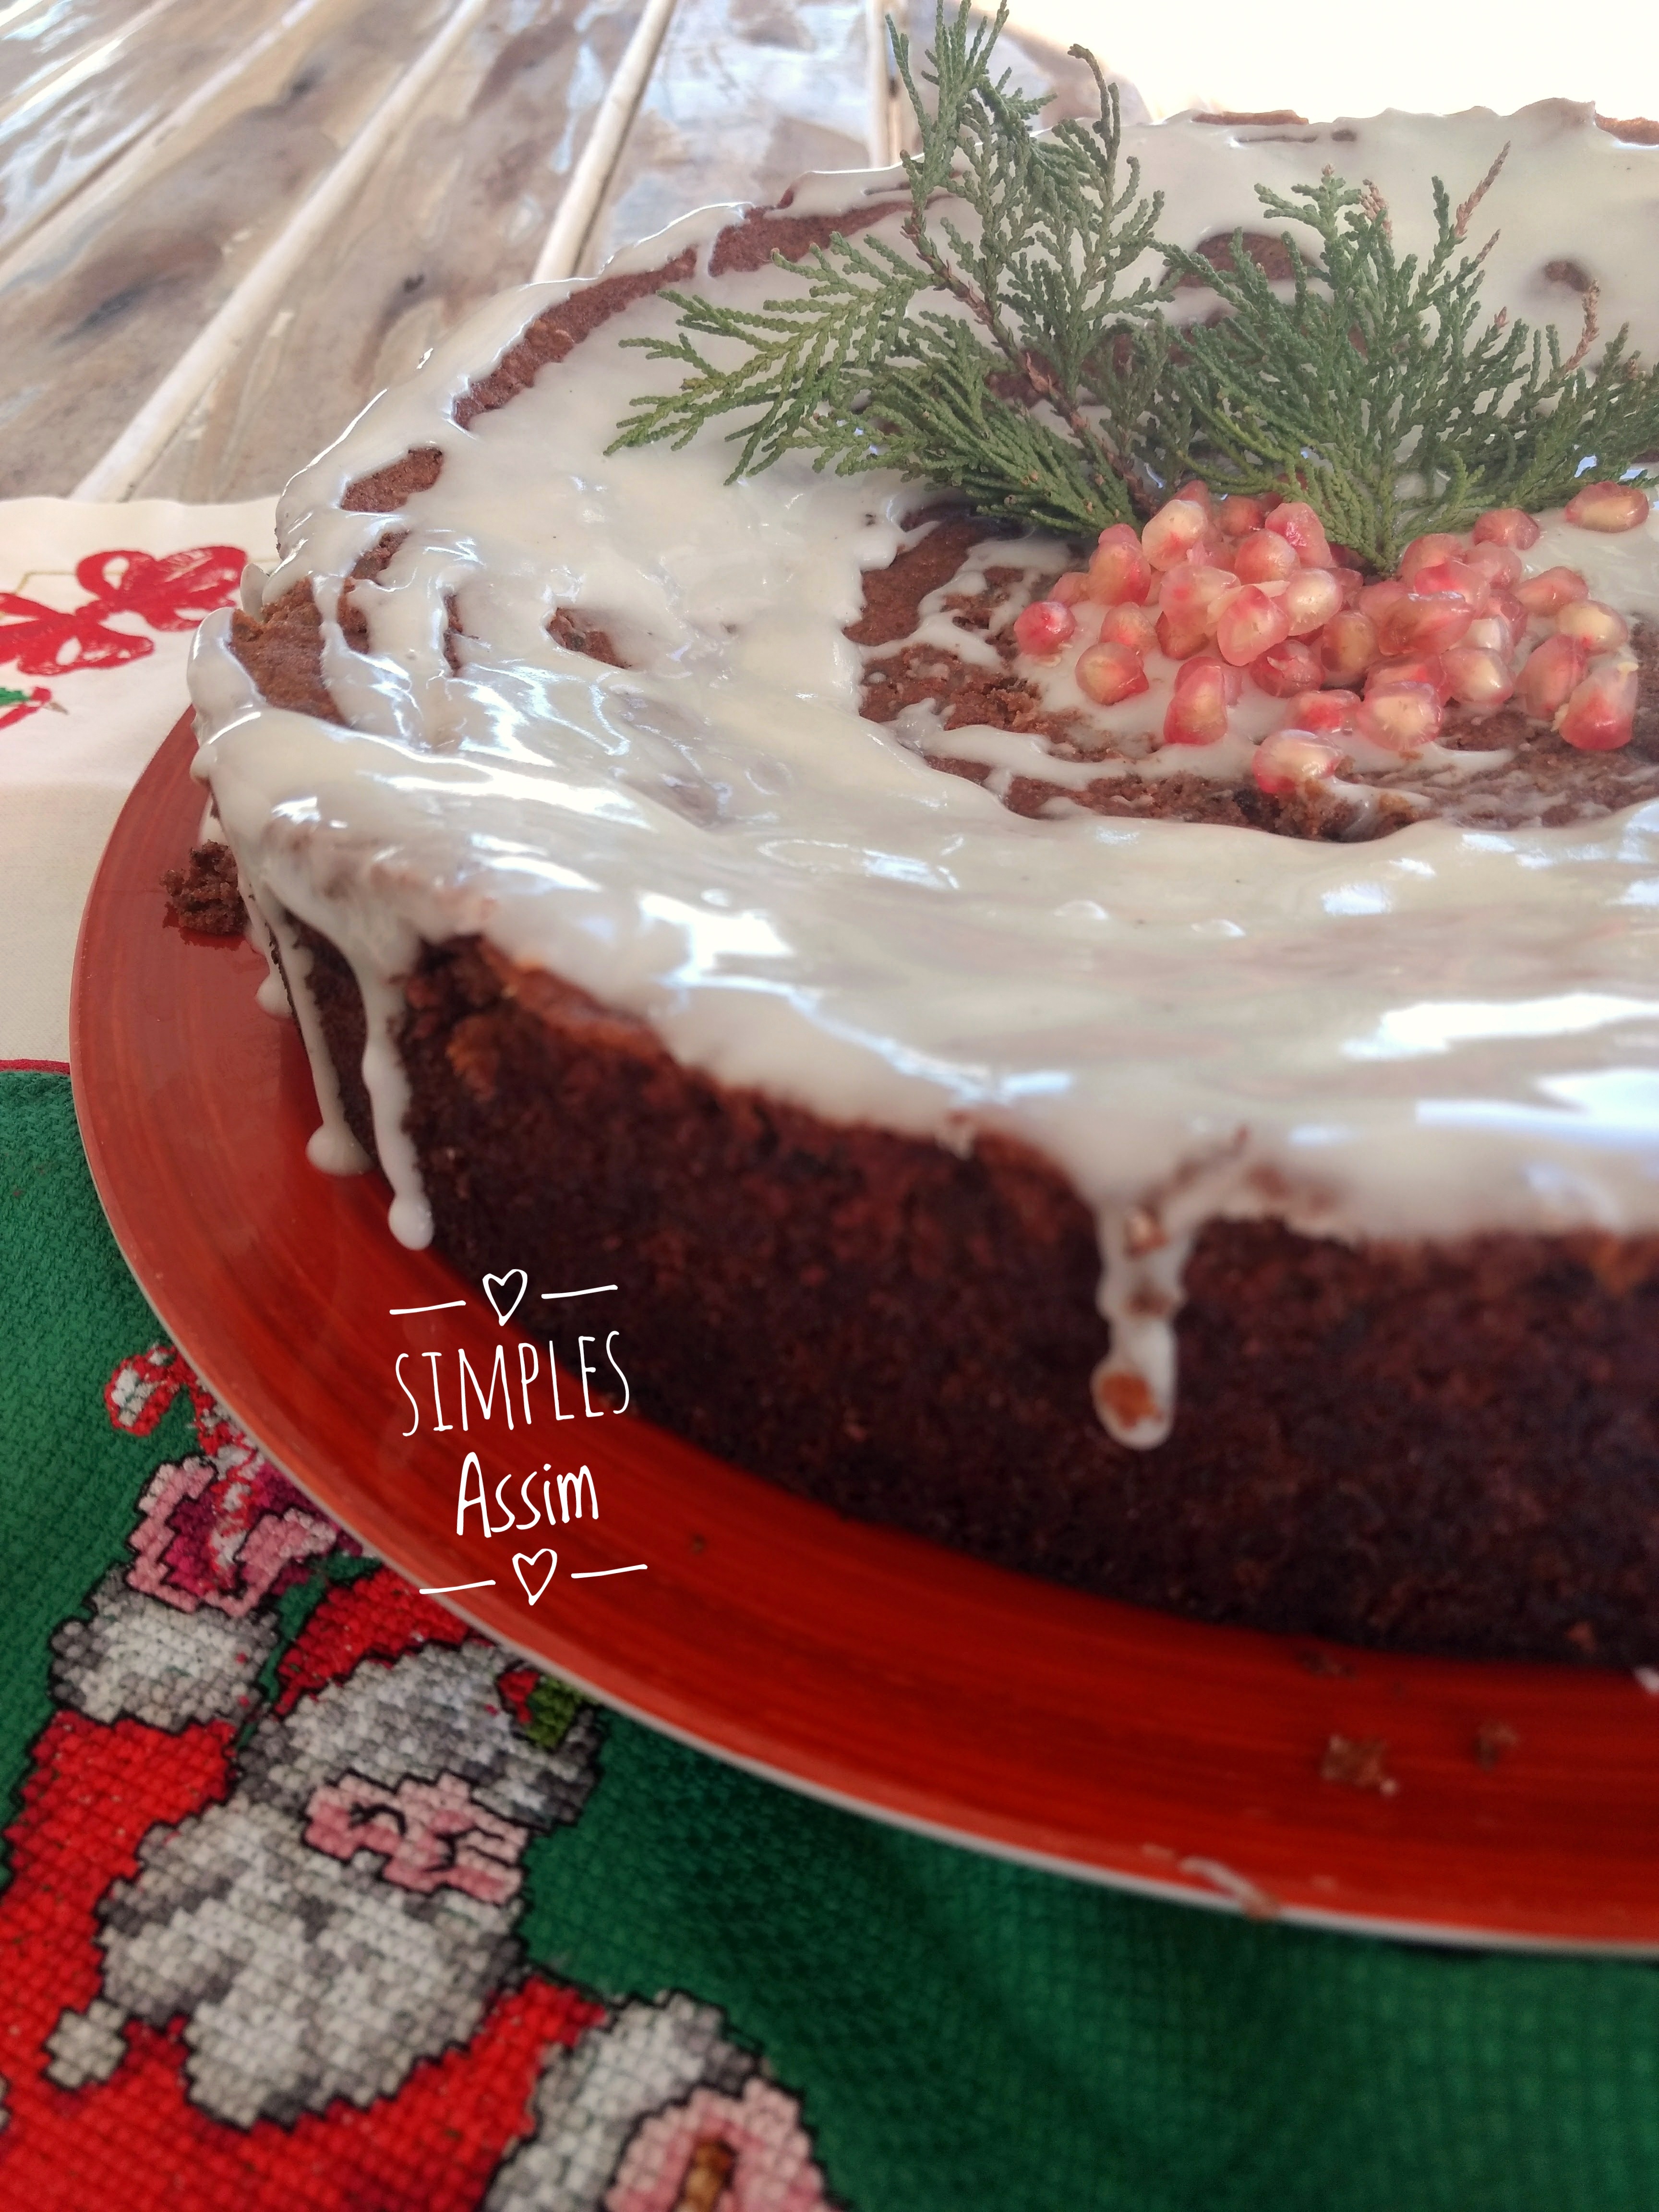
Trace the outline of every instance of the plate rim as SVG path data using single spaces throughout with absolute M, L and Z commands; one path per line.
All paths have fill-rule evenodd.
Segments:
M 1143 1869 L 986 1829 L 985 1819 L 935 1817 L 890 1785 L 831 1776 L 821 1754 L 750 1734 L 703 1715 L 702 1726 L 672 1698 L 649 1696 L 603 1660 L 593 1672 L 554 1634 L 518 1635 L 495 1604 L 466 1603 L 441 1600 L 479 1633 L 564 1676 L 586 1694 L 704 1753 L 832 1805 L 947 1843 L 1137 1894 L 1351 1934 L 1552 1954 L 1659 1958 L 1659 1902 L 1647 1909 L 1641 1934 L 1611 1933 L 1606 1912 L 1589 1912 L 1580 1930 L 1516 1924 L 1514 1912 L 1489 1918 L 1446 1899 L 1446 1911 L 1394 1913 L 1354 1899 L 1328 1905 L 1313 1894 L 1282 1895 L 1218 1858 L 1172 1853 Z M 82 921 L 72 975 L 70 1070 L 76 1109 L 91 1173 L 118 1249 L 174 1344 L 241 1422 L 240 1378 L 221 1389 L 226 1351 L 157 1258 L 155 1233 L 140 1226 L 113 1092 L 102 1095 L 96 1070 L 143 994 L 110 987 L 125 956 L 141 968 L 146 947 L 131 932 L 125 903 L 147 866 L 160 912 L 160 868 L 177 848 L 155 844 L 162 823 L 180 840 L 203 810 L 203 794 L 187 775 L 194 735 L 187 712 L 163 742 L 126 801 L 100 865 Z M 754 1477 L 726 1469 L 733 1484 L 757 1489 L 763 1510 L 821 1518 L 824 1538 L 885 1564 L 922 1553 L 935 1598 L 943 1586 L 963 1603 L 999 1585 L 1047 1598 L 1049 1610 L 1082 1621 L 1091 1612 L 1156 1646 L 1189 1646 L 1196 1656 L 1340 1653 L 1340 1665 L 1420 1680 L 1528 1686 L 1565 1710 L 1606 1704 L 1610 1677 L 1629 1701 L 1632 1745 L 1645 1731 L 1651 1765 L 1659 1705 L 1620 1670 L 1406 1657 L 1341 1648 L 1325 1638 L 1284 1638 L 1175 1620 L 989 1566 L 894 1531 L 853 1522 Z M 272 1461 L 386 1563 L 418 1583 L 417 1551 L 361 1497 L 342 1503 L 340 1474 L 278 1444 Z M 180 971 L 189 986 L 227 956 L 171 932 L 196 964 Z M 707 1456 L 636 1420 L 629 1425 L 667 1455 L 711 1467 Z M 279 1160 L 278 1178 L 314 1176 L 303 1158 Z M 1393 1808 L 1370 1803 L 1351 1808 L 1359 1826 Z M 380 1258 L 395 1268 L 401 1250 L 385 1235 Z M 246 1431 L 268 1449 L 258 1413 L 246 1417 Z M 270 1026 L 246 990 L 249 1025 Z M 1659 1817 L 1659 1782 L 1641 1803 Z M 1593 1860 L 1584 1868 L 1589 1891 L 1599 1869 Z

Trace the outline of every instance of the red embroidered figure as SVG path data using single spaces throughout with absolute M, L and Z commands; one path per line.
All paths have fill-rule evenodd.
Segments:
M 385 1567 L 331 1587 L 296 1628 L 276 1598 L 280 1578 L 245 1610 L 248 1553 L 282 1522 L 275 1471 L 173 1346 L 161 1342 L 117 1366 L 105 1395 L 111 1419 L 127 1436 L 151 1436 L 170 1407 L 191 1414 L 198 1451 L 147 1482 L 133 1548 L 170 1568 L 158 1602 L 115 1564 L 52 1638 L 53 1715 L 34 1746 L 0 1905 L 8 2037 L 0 2070 L 0 2154 L 5 2203 L 69 2212 L 111 2196 L 133 2212 L 165 2212 L 187 2175 L 190 2203 L 258 2212 L 474 2212 L 557 2203 L 573 2212 L 829 2212 L 830 2198 L 795 2095 L 728 2038 L 720 2011 L 678 1990 L 607 2008 L 526 1960 L 526 1850 L 579 1819 L 599 1777 L 599 1717 L 574 1692 L 539 1679 Z M 150 1540 L 186 1526 L 189 1545 L 161 1553 Z
M 192 1407 L 192 1421 L 201 1449 L 210 1455 L 240 1436 L 229 1413 L 196 1375 L 173 1345 L 159 1342 L 143 1353 L 133 1355 L 118 1365 L 104 1391 L 105 1406 L 113 1425 L 139 1437 L 151 1433 L 181 1389 L 187 1393 Z
M 50 708 L 60 713 L 66 711 L 52 696 L 49 689 L 37 684 L 27 693 L 0 685 L 0 730 L 3 730 L 44 708 Z
M 118 613 L 136 614 L 154 630 L 182 631 L 195 628 L 207 611 L 234 601 L 246 556 L 237 548 L 216 544 L 183 550 L 159 557 L 135 550 L 117 549 L 91 555 L 76 565 L 76 580 L 91 596 L 81 606 L 65 611 L 11 592 L 0 592 L 0 663 L 13 661 L 26 676 L 49 676 L 76 669 L 118 665 L 154 653 L 151 638 L 109 626 L 106 617 Z

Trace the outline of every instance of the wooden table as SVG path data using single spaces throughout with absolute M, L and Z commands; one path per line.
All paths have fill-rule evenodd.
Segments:
M 618 246 L 711 200 L 773 198 L 801 172 L 888 160 L 899 132 L 877 0 L 0 0 L 0 492 L 228 500 L 273 490 L 481 298 L 519 281 L 592 271 Z M 1057 112 L 1085 111 L 1087 84 L 1056 46 L 1011 35 L 1006 56 L 1023 83 L 1062 88 Z M 916 4 L 913 27 L 925 40 L 933 8 Z

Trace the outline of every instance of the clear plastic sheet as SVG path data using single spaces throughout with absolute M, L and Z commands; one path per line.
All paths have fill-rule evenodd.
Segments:
M 159 0 L 125 9 L 98 0 L 0 0 L 0 305 L 6 336 L 0 394 L 0 495 L 73 490 L 98 469 L 135 416 L 201 339 L 203 370 L 130 483 L 89 487 L 209 501 L 274 489 L 483 297 L 529 276 L 642 12 L 642 0 L 487 0 L 410 106 L 388 122 L 385 104 L 468 0 Z M 771 199 L 805 169 L 866 167 L 877 137 L 867 54 L 877 10 L 864 0 L 678 0 L 652 72 L 608 172 L 580 179 L 594 198 L 581 267 L 708 200 Z M 341 162 L 362 154 L 366 171 L 247 326 L 216 343 L 217 326 Z M 1083 105 L 1087 82 L 1056 44 L 1011 33 L 1008 57 L 1022 84 L 1060 84 L 1063 112 Z M 932 9 L 917 8 L 915 27 L 925 44 Z

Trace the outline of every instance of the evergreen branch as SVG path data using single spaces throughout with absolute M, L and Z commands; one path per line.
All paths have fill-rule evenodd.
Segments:
M 675 337 L 625 341 L 688 372 L 675 392 L 635 399 L 614 445 L 684 444 L 721 415 L 740 414 L 733 478 L 802 449 L 839 472 L 878 465 L 982 495 L 994 511 L 1095 529 L 1157 505 L 1159 490 L 1146 444 L 1100 403 L 1116 386 L 1100 367 L 1107 339 L 1151 316 L 1164 289 L 1148 279 L 1120 298 L 1119 279 L 1153 245 L 1162 201 L 1141 198 L 1138 163 L 1119 178 L 1121 119 L 1116 93 L 1092 63 L 1103 103 L 1097 122 L 1067 121 L 1039 139 L 1030 129 L 1046 103 L 1018 93 L 988 67 L 1006 8 L 988 24 L 963 0 L 953 14 L 939 6 L 933 46 L 918 74 L 908 37 L 892 27 L 896 65 L 916 118 L 921 151 L 902 160 L 911 204 L 902 228 L 910 252 L 838 234 L 798 264 L 773 258 L 805 291 L 747 309 L 665 293 L 682 318 Z M 726 341 L 715 358 L 693 341 Z M 971 223 L 938 210 L 957 203 Z
M 981 514 L 1008 516 L 1066 537 L 1092 537 L 1126 514 L 1121 483 L 1109 473 L 1091 480 L 1079 470 L 1077 449 L 1061 432 L 1018 400 L 1001 395 L 996 359 L 963 323 L 943 316 L 929 319 L 933 336 L 923 372 L 890 367 L 878 374 L 860 411 L 816 423 L 801 442 L 814 450 L 817 465 L 843 474 L 873 466 L 895 471 L 911 478 L 938 482 L 939 456 L 945 447 L 962 457 L 951 482 Z
M 1606 477 L 1625 473 L 1659 441 L 1659 374 L 1641 371 L 1627 358 L 1622 330 L 1592 370 L 1583 364 L 1598 331 L 1592 297 L 1578 348 L 1565 361 L 1554 328 L 1539 333 L 1501 312 L 1484 321 L 1480 294 L 1485 253 L 1459 253 L 1468 219 L 1500 168 L 1502 157 L 1453 216 L 1445 187 L 1435 179 L 1436 245 L 1425 260 L 1395 256 L 1387 209 L 1371 188 L 1356 189 L 1331 174 L 1285 197 L 1258 186 L 1265 213 L 1314 231 L 1320 252 L 1306 263 L 1290 232 L 1282 234 L 1297 269 L 1288 301 L 1254 264 L 1237 234 L 1231 271 L 1170 248 L 1176 270 L 1200 276 L 1231 312 L 1182 334 L 1182 387 L 1194 425 L 1181 463 L 1220 492 L 1298 489 L 1319 512 L 1331 536 L 1388 571 L 1407 540 L 1423 532 L 1465 528 L 1486 507 L 1553 505 L 1565 498 L 1588 462 Z
M 799 441 L 800 428 L 823 410 L 845 407 L 876 364 L 906 348 L 905 319 L 913 299 L 930 287 L 928 276 L 879 239 L 858 246 L 837 234 L 828 249 L 813 249 L 805 296 L 766 301 L 760 310 L 744 310 L 670 291 L 660 296 L 681 312 L 680 334 L 673 339 L 629 340 L 653 358 L 684 362 L 692 372 L 673 393 L 635 402 L 635 411 L 620 426 L 616 446 L 635 446 L 666 440 L 681 447 L 717 416 L 760 407 L 762 413 L 738 434 L 744 441 L 732 477 L 767 467 Z M 737 341 L 749 350 L 735 368 L 719 368 L 691 342 L 696 336 Z
M 1006 6 L 991 23 L 939 1 L 933 47 L 918 70 L 908 36 L 890 24 L 897 73 L 915 115 L 920 151 L 902 159 L 909 199 L 900 249 L 880 238 L 838 235 L 797 264 L 773 257 L 797 289 L 750 309 L 666 292 L 681 319 L 675 337 L 624 341 L 686 372 L 675 391 L 635 399 L 614 445 L 684 444 L 721 416 L 736 416 L 734 479 L 799 451 L 840 474 L 877 466 L 965 492 L 984 510 L 1077 536 L 1153 509 L 1183 475 L 1202 475 L 1217 492 L 1294 492 L 1314 505 L 1331 537 L 1387 570 L 1413 535 L 1466 526 L 1483 507 L 1557 504 L 1591 463 L 1603 477 L 1624 474 L 1659 446 L 1659 373 L 1638 367 L 1622 330 L 1591 364 L 1600 328 L 1592 291 L 1577 347 L 1481 305 L 1485 247 L 1466 251 L 1469 225 L 1502 169 L 1508 149 L 1456 209 L 1434 180 L 1435 241 L 1425 257 L 1396 255 L 1388 210 L 1376 189 L 1332 174 L 1284 194 L 1257 187 L 1265 214 L 1316 242 L 1309 259 L 1289 228 L 1290 287 L 1267 279 L 1235 234 L 1231 270 L 1158 240 L 1163 196 L 1142 194 L 1139 163 L 1122 157 L 1119 95 L 1090 54 L 1100 113 L 1032 135 L 1043 105 L 991 71 Z M 1162 312 L 1182 276 L 1218 293 L 1226 312 L 1217 322 L 1171 326 Z M 1162 278 L 1131 276 L 1152 255 L 1163 258 Z

